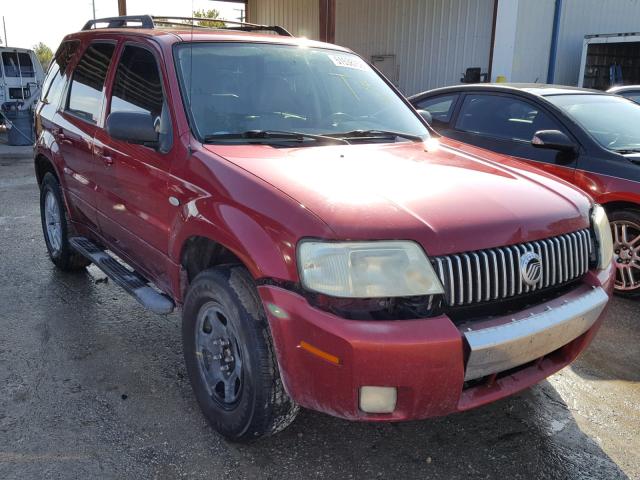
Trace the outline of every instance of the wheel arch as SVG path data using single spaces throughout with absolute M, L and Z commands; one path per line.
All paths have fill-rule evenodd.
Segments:
M 636 203 L 628 201 L 613 200 L 611 201 L 605 201 L 601 203 L 607 212 L 610 213 L 614 211 L 625 210 L 635 210 L 640 212 L 640 203 Z
M 56 167 L 53 161 L 48 157 L 42 153 L 37 153 L 34 159 L 34 165 L 37 182 L 39 186 L 40 186 L 44 177 L 47 173 L 52 173 L 60 184 L 60 176 L 57 171 Z

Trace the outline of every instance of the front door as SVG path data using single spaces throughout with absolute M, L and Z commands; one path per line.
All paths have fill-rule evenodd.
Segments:
M 537 148 L 530 143 L 534 135 L 538 130 L 559 130 L 571 137 L 568 131 L 554 118 L 539 106 L 526 100 L 513 95 L 499 94 L 471 93 L 465 95 L 453 127 L 446 130 L 446 135 L 457 140 L 518 158 L 565 180 L 573 184 L 577 158 L 577 154 Z
M 149 113 L 156 121 L 159 143 L 155 148 L 121 141 L 110 137 L 104 128 L 98 128 L 96 132 L 94 152 L 98 166 L 97 181 L 97 199 L 99 227 L 102 235 L 116 251 L 161 288 L 168 286 L 168 246 L 170 234 L 169 214 L 172 207 L 168 201 L 168 187 L 170 164 L 169 152 L 172 147 L 172 124 L 165 99 L 163 84 L 155 51 L 148 45 L 128 43 L 122 48 L 113 82 L 107 114 L 120 111 L 128 111 Z

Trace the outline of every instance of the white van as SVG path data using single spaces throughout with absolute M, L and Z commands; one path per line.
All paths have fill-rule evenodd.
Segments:
M 34 105 L 39 95 L 42 85 L 44 77 L 44 72 L 42 67 L 34 52 L 28 49 L 8 47 L 0 47 L 0 107 L 6 102 L 13 102 L 18 101 L 24 104 L 19 108 L 24 111 Z

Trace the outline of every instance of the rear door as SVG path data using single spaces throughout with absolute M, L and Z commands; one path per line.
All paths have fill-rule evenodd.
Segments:
M 77 220 L 93 228 L 97 227 L 95 190 L 96 163 L 93 156 L 93 138 L 103 109 L 105 80 L 115 48 L 115 42 L 105 41 L 96 41 L 89 44 L 74 68 L 67 92 L 63 110 L 56 118 L 56 126 L 51 130 L 64 159 L 64 173 L 66 187 L 70 200 L 79 216 Z
M 159 145 L 155 148 L 128 143 L 110 137 L 103 126 L 96 130 L 94 153 L 98 167 L 97 178 L 97 200 L 99 225 L 102 235 L 116 250 L 161 287 L 168 285 L 167 263 L 170 232 L 169 217 L 170 209 L 175 209 L 169 203 L 168 186 L 169 172 L 171 165 L 169 153 L 173 144 L 173 128 L 165 94 L 165 88 L 158 60 L 160 56 L 151 43 L 136 43 L 128 42 L 123 45 L 110 89 L 109 103 L 105 117 L 112 112 L 128 111 L 149 113 L 155 120 L 160 139 Z
M 540 130 L 560 130 L 572 138 L 571 134 L 547 111 L 542 106 L 523 98 L 508 94 L 480 93 L 467 93 L 461 100 L 461 105 L 455 117 L 444 134 L 457 140 L 521 159 L 568 181 L 573 183 L 578 154 L 537 148 L 532 145 L 531 141 L 535 133 Z

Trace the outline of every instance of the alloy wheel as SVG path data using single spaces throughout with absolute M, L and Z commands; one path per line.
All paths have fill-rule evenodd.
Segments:
M 640 288 L 640 225 L 630 221 L 624 220 L 611 222 L 612 231 L 614 240 L 614 255 L 616 267 L 617 268 L 615 286 L 616 290 L 628 292 Z
M 47 191 L 44 204 L 44 212 L 45 224 L 47 235 L 52 252 L 51 253 L 55 255 L 60 251 L 62 244 L 62 228 L 60 214 L 60 208 L 56 196 L 52 191 Z

